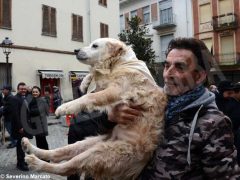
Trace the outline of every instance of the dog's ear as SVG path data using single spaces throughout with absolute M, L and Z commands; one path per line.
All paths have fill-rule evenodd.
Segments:
M 121 42 L 108 42 L 107 45 L 109 52 L 109 53 L 111 57 L 115 57 L 122 54 L 123 53 L 125 48 L 124 49 L 124 44 Z

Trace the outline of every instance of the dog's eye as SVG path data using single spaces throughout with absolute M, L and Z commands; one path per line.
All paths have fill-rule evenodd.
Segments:
M 99 46 L 95 44 L 94 45 L 93 43 L 92 48 L 97 48 Z

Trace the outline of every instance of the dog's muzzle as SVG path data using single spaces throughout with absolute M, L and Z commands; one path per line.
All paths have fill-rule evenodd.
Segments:
M 74 52 L 78 60 L 84 60 L 88 59 L 87 54 L 83 51 L 80 49 L 75 49 Z

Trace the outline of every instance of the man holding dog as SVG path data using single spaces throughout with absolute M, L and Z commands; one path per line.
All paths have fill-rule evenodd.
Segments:
M 237 163 L 237 152 L 234 144 L 234 140 L 232 132 L 230 119 L 220 112 L 216 106 L 214 94 L 208 91 L 203 85 L 209 71 L 209 62 L 211 55 L 203 42 L 193 38 L 178 38 L 172 40 L 169 44 L 167 51 L 167 58 L 164 64 L 164 70 L 163 75 L 165 84 L 164 89 L 169 101 L 166 109 L 165 120 L 165 138 L 158 146 L 152 159 L 142 172 L 138 179 L 144 180 L 167 179 L 235 179 L 240 173 Z M 127 123 L 134 120 L 141 115 L 141 110 L 136 107 L 129 107 L 125 105 L 117 105 L 109 115 L 109 120 L 118 123 Z

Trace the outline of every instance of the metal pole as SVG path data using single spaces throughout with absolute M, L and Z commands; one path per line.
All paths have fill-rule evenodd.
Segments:
M 9 55 L 7 52 L 6 57 L 6 66 L 7 80 L 7 84 L 10 85 L 9 78 Z

